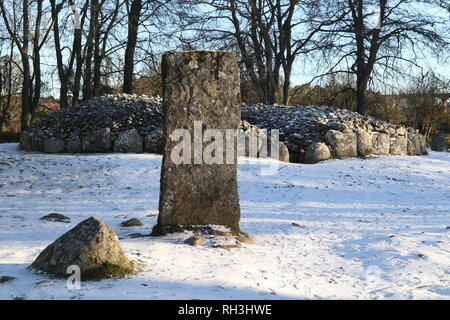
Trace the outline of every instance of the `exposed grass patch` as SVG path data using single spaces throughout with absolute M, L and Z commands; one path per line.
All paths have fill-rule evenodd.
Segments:
M 107 262 L 102 265 L 98 267 L 85 271 L 81 275 L 81 279 L 84 281 L 100 280 L 110 278 L 123 278 L 128 275 L 134 274 L 136 273 L 134 264 L 132 261 L 131 263 L 133 267 L 131 268 L 126 268 Z

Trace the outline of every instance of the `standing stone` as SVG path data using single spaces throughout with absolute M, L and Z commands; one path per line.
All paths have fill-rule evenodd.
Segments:
M 439 134 L 432 135 L 431 140 L 431 150 L 441 152 L 447 152 L 448 150 L 448 146 L 447 144 L 445 132 L 441 131 L 443 132 L 437 133 Z
M 81 280 L 97 279 L 115 277 L 120 277 L 133 272 L 134 268 L 133 263 L 128 260 L 121 247 L 116 233 L 100 219 L 92 217 L 83 221 L 66 233 L 64 234 L 43 250 L 35 260 L 31 266 L 36 269 L 53 274 L 60 277 L 67 277 L 67 267 L 74 265 L 79 266 L 81 273 Z
M 201 136 L 207 129 L 219 129 L 225 138 L 225 129 L 238 130 L 240 123 L 240 82 L 238 66 L 234 54 L 229 52 L 195 51 L 193 52 L 167 52 L 162 58 L 163 93 L 163 140 L 164 146 L 161 176 L 158 224 L 154 229 L 154 234 L 163 233 L 176 226 L 216 224 L 239 229 L 240 210 L 237 180 L 237 159 L 236 155 L 237 145 L 234 138 L 233 157 L 227 164 L 206 164 L 202 152 L 195 148 L 194 126 Z M 190 154 L 186 154 L 188 160 L 176 165 L 171 156 L 175 148 L 184 138 L 174 139 L 173 134 L 175 129 L 185 129 L 189 137 Z M 222 154 L 224 163 L 228 156 L 223 138 L 223 150 L 215 149 L 216 156 Z M 200 141 L 198 145 L 204 150 L 211 142 Z M 198 121 L 202 121 L 202 126 L 198 127 Z

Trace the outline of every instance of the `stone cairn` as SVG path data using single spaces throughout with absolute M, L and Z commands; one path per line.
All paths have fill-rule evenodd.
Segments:
M 238 130 L 240 123 L 240 98 L 239 71 L 235 55 L 229 52 L 195 51 L 191 52 L 169 52 L 164 54 L 162 62 L 164 95 L 163 100 L 163 161 L 161 174 L 158 224 L 154 229 L 154 234 L 163 234 L 170 231 L 174 227 L 198 225 L 221 225 L 239 231 L 240 210 L 237 179 L 237 140 L 235 136 L 231 150 L 221 147 L 215 150 L 215 157 L 220 151 L 222 160 L 231 152 L 234 159 L 230 162 L 221 161 L 207 164 L 202 152 L 208 145 L 203 138 L 212 129 L 220 131 L 225 139 L 226 129 Z M 180 141 L 172 136 L 180 129 L 190 136 L 186 146 L 190 150 L 182 149 L 184 162 L 177 163 L 172 155 Z M 200 142 L 196 144 L 198 137 Z
M 393 124 L 343 109 L 320 106 L 290 106 L 242 105 L 240 127 L 244 137 L 255 136 L 260 137 L 264 135 L 263 128 L 270 137 L 270 129 L 280 129 L 280 160 L 290 162 L 312 163 L 333 158 L 363 156 L 371 154 L 380 155 L 420 155 L 426 153 L 426 145 L 423 136 L 415 129 Z M 54 112 L 46 118 L 34 123 L 29 130 L 22 132 L 20 144 L 24 150 L 54 153 L 145 152 L 162 154 L 162 134 L 161 125 L 162 121 L 161 102 L 159 98 L 122 94 L 94 98 L 79 105 Z
M 426 143 L 424 137 L 415 129 L 389 123 L 364 115 L 340 108 L 309 106 L 305 107 L 295 106 L 288 107 L 282 106 L 251 105 L 242 107 L 242 118 L 260 128 L 278 128 L 280 132 L 280 140 L 286 145 L 289 150 L 291 162 L 312 163 L 333 158 L 364 156 L 372 154 L 377 155 L 421 155 L 426 153 Z
M 118 95 L 114 96 L 96 97 L 73 107 L 61 109 L 38 122 L 33 123 L 29 130 L 23 132 L 19 143 L 23 149 L 33 151 L 41 151 L 49 153 L 91 153 L 114 152 L 142 152 L 161 153 L 161 113 L 160 100 L 156 98 L 151 98 L 144 96 L 138 98 L 136 95 Z

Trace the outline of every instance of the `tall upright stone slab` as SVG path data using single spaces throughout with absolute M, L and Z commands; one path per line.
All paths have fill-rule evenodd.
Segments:
M 164 150 L 161 173 L 158 223 L 153 233 L 162 233 L 178 226 L 215 224 L 227 226 L 235 229 L 239 229 L 240 210 L 237 180 L 237 157 L 231 162 L 226 161 L 227 156 L 225 147 L 226 129 L 238 130 L 240 123 L 240 80 L 238 66 L 234 54 L 229 52 L 199 51 L 189 52 L 168 52 L 164 54 L 162 61 L 163 91 L 163 119 L 162 126 Z M 209 129 L 219 129 L 223 134 L 223 150 L 215 150 L 215 156 L 222 152 L 223 164 L 205 162 L 202 156 L 211 142 L 204 139 Z M 176 129 L 185 129 L 189 134 L 190 150 L 181 152 L 183 159 L 189 159 L 179 164 L 173 161 L 172 156 L 181 140 L 173 139 Z M 233 137 L 234 143 L 233 152 L 236 156 L 236 141 Z

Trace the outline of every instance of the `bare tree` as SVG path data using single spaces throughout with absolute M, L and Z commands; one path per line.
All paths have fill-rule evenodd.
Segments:
M 427 72 L 414 78 L 414 79 L 403 93 L 402 95 L 403 107 L 406 112 L 408 125 L 419 128 L 426 138 L 437 131 L 441 122 L 445 119 L 446 115 L 444 111 L 442 97 L 448 97 L 448 92 L 447 92 L 450 82 L 441 79 L 431 72 Z
M 315 13 L 311 8 L 311 1 L 273 0 L 220 0 L 208 1 L 195 0 L 182 3 L 184 9 L 180 17 L 183 22 L 183 30 L 196 31 L 195 40 L 201 39 L 210 46 L 215 46 L 221 49 L 227 49 L 234 48 L 240 58 L 243 71 L 253 84 L 257 91 L 261 102 L 273 104 L 277 101 L 277 92 L 283 75 L 283 103 L 287 105 L 289 98 L 289 91 L 293 64 L 300 55 L 319 49 L 322 45 L 316 41 L 316 36 L 323 26 L 334 23 L 334 19 L 329 19 L 310 28 L 310 22 Z M 189 42 L 188 38 L 184 36 L 183 41 Z
M 376 74 L 383 80 L 389 75 L 398 75 L 402 68 L 420 67 L 417 60 L 421 51 L 432 51 L 437 55 L 448 47 L 448 33 L 440 31 L 448 22 L 448 17 L 430 13 L 434 9 L 439 8 L 445 4 L 439 0 L 333 0 L 317 6 L 320 18 L 313 20 L 313 26 L 327 19 L 332 15 L 343 17 L 323 30 L 321 41 L 326 44 L 325 56 L 331 66 L 327 74 L 346 73 L 356 76 L 356 85 L 357 111 L 364 114 L 367 110 L 366 92 L 370 81 Z
M 126 1 L 126 6 L 128 14 L 128 38 L 125 53 L 124 77 L 123 86 L 123 92 L 126 93 L 131 94 L 133 90 L 133 79 L 134 59 L 134 55 L 136 46 L 138 29 L 142 6 L 142 0 L 131 0 L 131 6 L 129 5 L 129 1 Z
M 170 32 L 163 29 L 171 19 L 172 13 L 180 0 L 175 1 L 171 0 L 129 0 L 125 2 L 127 22 L 128 36 L 125 42 L 125 52 L 123 74 L 123 93 L 133 93 L 133 80 L 135 76 L 134 68 L 136 64 L 141 63 L 146 67 L 141 66 L 139 70 L 152 73 L 157 70 L 153 66 L 159 66 L 159 61 L 154 65 L 154 61 L 157 55 L 153 47 L 167 48 L 167 42 L 171 37 Z M 161 38 L 165 40 L 158 43 Z
M 119 15 L 120 11 L 126 0 L 116 0 L 112 1 L 100 0 L 91 0 L 89 12 L 89 29 L 84 50 L 85 62 L 85 68 L 83 78 L 83 99 L 85 100 L 94 96 L 98 96 L 101 92 L 102 66 L 103 61 L 113 52 L 122 47 L 121 42 L 110 46 L 109 41 L 115 27 L 119 25 L 123 17 Z
M 9 118 L 9 114 L 13 92 L 13 58 L 14 44 L 11 40 L 9 51 L 10 49 L 9 55 L 2 55 L 1 49 L 4 49 L 0 46 L 0 132 L 1 132 L 3 125 L 8 122 Z
M 72 105 L 78 103 L 79 97 L 79 92 L 81 77 L 81 70 L 83 62 L 81 57 L 82 39 L 82 30 L 86 16 L 89 1 L 86 1 L 84 7 L 79 11 L 73 0 L 62 0 L 59 3 L 55 0 L 50 0 L 51 10 L 51 15 L 54 22 L 53 31 L 53 36 L 55 47 L 55 52 L 57 64 L 58 75 L 60 82 L 60 106 L 63 108 L 69 106 L 68 96 L 70 85 L 70 81 L 73 77 L 74 73 L 74 65 L 76 61 L 76 68 L 74 82 L 72 90 L 73 94 Z M 73 38 L 72 47 L 62 44 L 61 37 L 69 36 L 73 32 Z M 67 6 L 71 9 L 71 16 L 60 17 L 60 13 L 65 6 Z M 60 29 L 60 22 L 64 17 L 67 22 L 71 21 L 71 23 L 66 23 Z M 68 61 L 64 64 L 64 52 L 68 50 Z
M 10 2 L 7 6 L 6 1 L 0 1 L 0 11 L 8 33 L 13 41 L 21 56 L 21 67 L 23 76 L 21 102 L 22 109 L 21 116 L 21 131 L 25 130 L 30 126 L 40 98 L 42 82 L 41 79 L 41 67 L 40 54 L 41 50 L 48 39 L 50 32 L 53 26 L 53 21 L 47 22 L 42 19 L 44 11 L 43 4 L 43 0 L 22 0 L 21 3 Z M 21 8 L 21 17 L 16 11 Z M 34 30 L 32 30 L 33 25 L 30 21 L 30 18 L 34 23 Z M 31 55 L 30 52 L 30 43 L 31 45 Z

